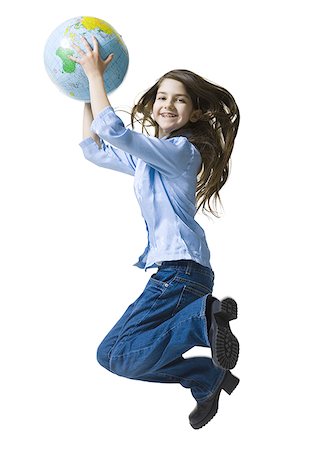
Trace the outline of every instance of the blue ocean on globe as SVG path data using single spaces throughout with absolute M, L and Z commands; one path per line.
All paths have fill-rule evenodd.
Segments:
M 113 58 L 104 73 L 104 79 L 106 92 L 109 93 L 117 88 L 122 82 L 127 72 L 129 61 L 128 50 L 122 38 L 110 24 L 98 18 L 85 16 L 80 16 L 66 21 L 57 27 L 51 34 L 46 43 L 44 51 L 44 62 L 46 70 L 50 78 L 63 93 L 72 98 L 82 101 L 89 102 L 90 98 L 88 80 L 80 64 L 76 63 L 67 57 L 70 55 L 80 58 L 76 51 L 72 48 L 72 43 L 74 43 L 83 49 L 81 36 L 85 37 L 91 46 L 93 45 L 92 36 L 96 37 L 99 44 L 100 55 L 103 60 L 111 53 L 114 54 Z

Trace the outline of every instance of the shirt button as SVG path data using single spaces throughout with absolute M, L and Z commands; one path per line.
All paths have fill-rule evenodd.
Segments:
M 167 287 L 170 285 L 168 283 L 164 283 L 164 286 Z

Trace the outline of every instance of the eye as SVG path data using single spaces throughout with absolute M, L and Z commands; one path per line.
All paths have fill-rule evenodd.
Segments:
M 179 101 L 177 102 L 186 103 L 185 99 L 183 98 L 178 98 L 177 100 Z
M 157 98 L 155 99 L 160 100 L 164 100 L 167 98 L 164 96 L 157 96 Z

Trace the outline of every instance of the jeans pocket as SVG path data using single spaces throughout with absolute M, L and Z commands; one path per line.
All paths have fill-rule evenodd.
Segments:
M 194 301 L 212 292 L 208 289 L 199 289 L 196 287 L 191 286 L 191 284 L 186 284 L 183 288 L 180 295 L 176 306 L 173 312 L 173 316 L 174 315 L 179 311 L 181 310 Z
M 177 276 L 177 271 L 176 271 L 172 269 L 159 269 L 156 273 L 151 276 L 149 281 L 153 282 L 153 283 L 165 288 L 170 286 L 176 278 Z

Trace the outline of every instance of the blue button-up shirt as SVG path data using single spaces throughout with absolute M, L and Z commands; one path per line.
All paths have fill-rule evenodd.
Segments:
M 158 266 L 160 262 L 173 260 L 188 259 L 193 260 L 204 266 L 210 267 L 210 253 L 207 245 L 204 231 L 194 219 L 196 212 L 196 206 L 195 197 L 198 171 L 201 165 L 201 155 L 194 145 L 184 136 L 175 137 L 167 139 L 147 136 L 127 128 L 115 113 L 112 107 L 107 107 L 98 115 L 92 123 L 91 129 L 102 139 L 99 147 L 91 137 L 87 138 L 80 143 L 85 158 L 99 166 L 119 171 L 134 176 L 134 188 L 148 232 L 148 244 L 144 252 L 135 265 L 145 269 Z

